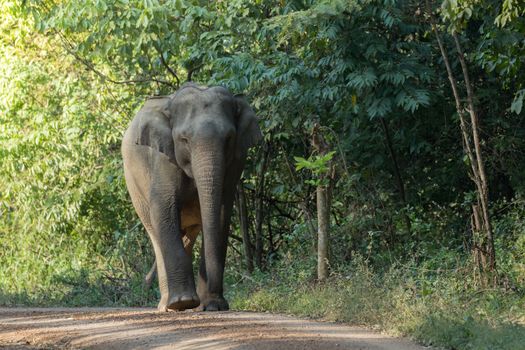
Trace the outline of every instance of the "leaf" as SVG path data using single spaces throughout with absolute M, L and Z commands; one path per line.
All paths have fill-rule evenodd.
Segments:
M 367 109 L 368 114 L 371 119 L 375 118 L 376 117 L 383 117 L 392 110 L 392 103 L 390 99 L 388 98 L 377 98 L 379 99 L 374 99 L 372 103 Z
M 296 170 L 300 170 L 304 168 L 309 166 L 310 164 L 311 163 L 304 158 L 300 157 L 298 157 L 294 156 L 294 160 L 296 161 Z
M 395 99 L 396 105 L 403 108 L 403 109 L 412 113 L 420 107 L 418 106 L 427 106 L 430 102 L 430 98 L 426 90 L 418 89 L 405 89 L 407 90 L 402 90 L 397 94 Z
M 361 90 L 368 87 L 372 87 L 376 85 L 377 81 L 377 76 L 372 68 L 367 68 L 361 71 L 355 72 L 348 75 L 349 80 L 347 84 L 348 87 L 351 87 L 356 89 Z
M 323 163 L 325 163 L 331 160 L 335 154 L 337 152 L 333 151 L 331 151 L 321 157 L 320 159 L 321 159 Z
M 515 114 L 520 114 L 522 110 L 524 97 L 525 97 L 525 89 L 522 89 L 517 92 L 511 105 L 510 110 L 512 112 L 517 113 Z

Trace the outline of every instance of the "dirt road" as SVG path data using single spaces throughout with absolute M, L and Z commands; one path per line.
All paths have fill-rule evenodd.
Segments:
M 244 312 L 225 312 L 213 313 L 179 312 L 160 313 L 153 309 L 80 308 L 72 309 L 14 309 L 0 308 L 0 348 L 25 350 L 30 349 L 176 349 L 180 350 L 207 349 L 244 349 L 267 350 L 273 349 L 312 350 L 338 349 L 383 350 L 418 350 L 425 349 L 406 340 L 393 338 L 364 329 L 336 324 L 311 321 L 273 314 Z

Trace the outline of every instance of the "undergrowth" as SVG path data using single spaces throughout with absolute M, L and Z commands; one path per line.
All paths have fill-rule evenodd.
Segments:
M 315 261 L 299 261 L 295 258 L 291 260 L 284 260 L 270 273 L 256 273 L 251 276 L 239 275 L 239 282 L 230 286 L 231 307 L 237 310 L 270 311 L 333 321 L 342 321 L 372 328 L 396 335 L 408 336 L 424 344 L 459 350 L 466 349 L 493 350 L 500 349 L 525 350 L 525 296 L 517 291 L 498 289 L 481 289 L 473 287 L 473 281 L 466 269 L 442 270 L 431 270 L 413 263 L 392 265 L 387 271 L 375 271 L 364 259 L 354 259 L 353 263 L 339 269 L 323 284 L 315 283 L 313 275 L 304 272 L 307 265 L 312 265 L 310 271 L 314 271 Z

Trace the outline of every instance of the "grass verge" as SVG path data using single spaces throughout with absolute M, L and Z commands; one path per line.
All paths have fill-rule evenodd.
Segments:
M 421 343 L 452 349 L 525 350 L 525 298 L 516 291 L 472 288 L 465 273 L 458 271 L 432 271 L 410 266 L 396 266 L 380 274 L 361 261 L 346 268 L 346 274 L 336 274 L 324 284 L 313 283 L 311 276 L 297 271 L 292 264 L 282 264 L 277 275 L 272 268 L 272 274 L 257 273 L 250 277 L 244 276 L 241 283 L 233 284 L 229 292 L 232 308 L 238 310 L 271 311 L 333 321 L 341 321 L 373 328 L 395 335 L 407 336 Z

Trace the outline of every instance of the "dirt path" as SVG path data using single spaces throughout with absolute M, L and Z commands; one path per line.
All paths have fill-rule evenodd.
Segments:
M 396 339 L 364 329 L 336 324 L 311 321 L 273 314 L 242 312 L 199 313 L 195 312 L 178 312 L 160 313 L 153 309 L 82 308 L 70 309 L 14 309 L 0 308 L 0 349 L 175 349 L 179 350 L 200 349 L 245 349 L 268 350 L 272 349 L 313 350 L 337 349 L 382 350 L 420 350 L 425 348 L 401 339 Z

